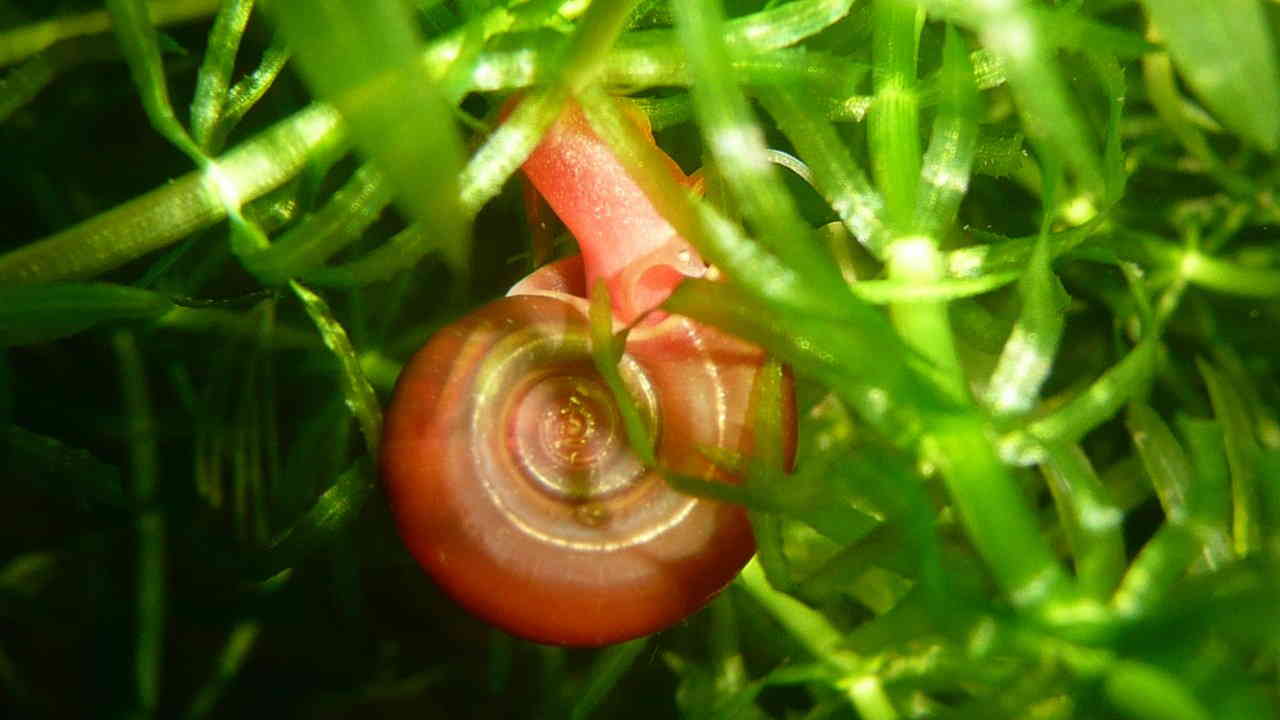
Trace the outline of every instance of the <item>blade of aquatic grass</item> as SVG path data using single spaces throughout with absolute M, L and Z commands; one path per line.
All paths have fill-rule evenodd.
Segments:
M 316 552 L 336 542 L 344 542 L 349 537 L 347 531 L 376 489 L 376 475 L 368 458 L 361 458 L 342 472 L 306 512 L 287 529 L 279 534 L 268 550 L 251 558 L 247 569 L 256 578 L 271 578 L 295 566 Z
M 1044 457 L 1042 444 L 1073 443 L 1111 417 L 1132 397 L 1148 387 L 1155 373 L 1158 353 L 1158 333 L 1150 332 L 1122 359 L 1064 405 L 1051 413 L 1029 423 L 1025 428 L 1002 437 L 999 443 L 1001 456 L 1010 462 L 1018 464 L 1032 464 Z
M 648 646 L 648 638 L 644 637 L 609 647 L 598 654 L 588 674 L 585 686 L 578 695 L 569 714 L 570 720 L 584 720 L 592 715 L 604 699 L 609 694 Z
M 1114 55 L 1099 51 L 1089 53 L 1088 58 L 1105 91 L 1108 111 L 1107 126 L 1104 142 L 1103 163 L 1103 177 L 1106 192 L 1101 202 L 1104 208 L 1112 207 L 1123 198 L 1128 176 L 1125 166 L 1125 158 L 1121 143 L 1122 124 L 1127 93 L 1124 69 Z
M 969 403 L 967 382 L 960 364 L 946 303 L 940 301 L 911 299 L 890 306 L 890 316 L 906 344 L 924 362 L 919 368 L 947 397 L 950 402 Z M 896 236 L 886 249 L 887 270 L 891 279 L 906 284 L 920 283 L 931 284 L 943 280 L 945 273 L 944 256 L 938 249 L 934 239 L 916 235 Z
M 353 288 L 388 280 L 405 270 L 416 266 L 433 248 L 433 234 L 421 223 L 415 223 L 399 232 L 376 249 L 350 262 L 334 266 L 323 266 L 302 273 L 302 279 L 309 283 L 324 287 Z
M 1267 152 L 1274 150 L 1280 140 L 1280 76 L 1268 23 L 1261 3 L 1256 0 L 1223 0 L 1209 4 L 1187 3 L 1174 0 L 1143 0 L 1143 4 L 1159 32 L 1164 36 L 1170 54 L 1188 83 L 1227 126 Z
M 186 154 L 199 165 L 203 165 L 205 156 L 177 118 L 171 102 L 156 32 L 151 20 L 147 3 L 143 0 L 106 0 L 106 6 L 112 17 L 113 27 L 130 70 L 134 84 L 139 91 L 145 111 L 154 129 Z
M 1230 493 L 1224 477 L 1216 484 L 1212 475 L 1204 476 L 1197 474 L 1186 454 L 1168 426 L 1156 412 L 1146 405 L 1134 402 L 1130 404 L 1125 423 L 1170 524 L 1186 526 L 1197 541 L 1197 551 L 1206 568 L 1212 569 L 1231 559 L 1229 535 L 1221 534 L 1230 512 Z
M 1196 530 L 1202 541 L 1205 566 L 1210 569 L 1222 567 L 1232 559 L 1233 553 L 1231 537 L 1232 497 L 1230 471 L 1222 426 L 1219 422 L 1180 415 L 1177 419 L 1178 428 L 1185 441 L 1194 472 L 1195 512 Z M 1266 522 L 1267 527 L 1276 527 L 1270 522 Z
M 9 65 L 68 40 L 84 36 L 108 32 L 112 29 L 112 15 L 106 10 L 96 10 L 76 15 L 68 15 L 0 31 L 0 68 Z M 156 26 L 180 23 L 212 14 L 218 7 L 221 0 L 155 0 L 146 4 L 147 12 Z
M 213 129 L 221 120 L 241 39 L 254 6 L 254 0 L 231 0 L 220 7 L 208 36 L 207 46 L 197 76 L 196 87 L 191 106 L 190 119 L 193 139 L 204 152 L 216 152 L 212 143 Z
M 886 223 L 894 234 L 910 233 L 917 192 L 921 181 L 920 171 L 921 163 L 917 69 L 919 39 L 924 20 L 924 10 L 914 3 L 903 0 L 874 0 L 873 62 L 875 94 L 867 119 L 867 135 L 873 173 L 877 187 L 884 198 Z
M 1026 272 L 1021 278 L 1019 291 L 1022 307 L 1017 320 L 1003 348 L 984 395 L 987 404 L 997 416 L 1024 415 L 1032 409 L 1041 388 L 1051 372 L 1065 325 L 1065 310 L 1069 299 L 1050 266 L 1049 247 L 1046 236 L 1042 235 Z M 1046 217 L 1052 216 L 1051 208 L 1046 206 Z
M 265 94 L 270 89 L 292 55 L 281 35 L 276 35 L 264 52 L 261 60 L 256 68 L 244 76 L 229 89 L 219 118 L 210 133 L 209 144 L 213 151 L 220 152 L 228 137 L 247 113 Z
M 912 566 L 904 572 L 912 572 L 920 583 L 930 607 L 942 614 L 952 598 L 955 579 L 943 569 L 942 547 L 938 532 L 934 502 L 916 470 L 915 460 L 904 453 L 894 453 L 887 449 L 870 446 L 853 451 L 846 460 L 838 461 L 839 469 L 832 474 L 841 483 L 847 496 L 866 497 L 884 518 L 884 525 L 894 530 L 906 551 Z M 864 541 L 871 543 L 869 535 Z
M 758 602 L 806 649 L 824 666 L 818 675 L 832 674 L 826 678 L 815 678 L 805 669 L 806 677 L 820 681 L 824 679 L 833 684 L 861 716 L 872 720 L 890 720 L 899 716 L 880 679 L 868 661 L 850 650 L 841 647 L 843 636 L 821 613 L 808 607 L 791 596 L 770 587 L 757 562 L 753 560 L 741 573 L 737 582 Z
M 82 63 L 101 58 L 114 57 L 116 52 L 114 43 L 96 39 L 95 40 L 61 44 L 50 48 L 28 59 L 19 66 L 0 76 L 0 123 L 4 123 L 14 113 L 25 106 L 62 74 Z
M 223 695 L 227 687 L 239 673 L 256 643 L 262 628 L 260 621 L 248 620 L 239 623 L 233 628 L 218 656 L 214 670 L 211 676 L 199 690 L 184 715 L 185 720 L 199 720 L 209 715 Z
M 329 106 L 316 104 L 285 120 L 227 153 L 202 171 L 194 171 L 115 208 L 55 234 L 0 255 L 0 285 L 5 287 L 88 278 L 106 272 L 226 218 L 229 208 L 262 195 L 291 179 L 305 166 L 312 151 L 341 137 L 338 116 Z
M 1030 7 L 1029 11 L 1038 16 L 1040 27 L 1044 29 L 1047 42 L 1058 48 L 1095 52 L 1110 53 L 1127 60 L 1137 58 L 1156 49 L 1154 45 L 1146 41 L 1139 33 L 1095 20 L 1081 14 L 1079 4 L 1075 3 L 1073 7 Z
M 120 471 L 116 466 L 105 463 L 86 450 L 70 446 L 57 438 L 32 432 L 13 424 L 0 426 L 0 461 L 9 477 L 28 483 L 56 497 L 68 497 L 81 506 L 103 505 L 119 509 L 128 508 L 132 503 L 125 493 Z
M 1122 617 L 1136 618 L 1146 616 L 1166 598 L 1171 590 L 1183 576 L 1196 557 L 1200 544 L 1190 528 L 1182 524 L 1166 522 L 1146 544 L 1131 563 L 1111 601 L 1112 608 Z
M 315 3 L 298 0 L 281 0 L 271 6 L 290 46 L 295 49 L 301 71 L 318 97 L 333 103 L 346 121 L 354 143 L 379 165 L 397 191 L 397 199 L 409 216 L 433 227 L 433 239 L 460 278 L 468 278 L 470 259 L 468 220 L 457 200 L 458 176 L 463 164 L 463 142 L 450 109 L 434 84 L 423 82 L 418 68 L 423 46 L 408 8 L 392 0 L 367 1 L 331 0 Z
M 684 280 L 663 307 L 669 311 L 715 325 L 768 348 L 802 374 L 821 380 L 852 405 L 868 423 L 903 445 L 912 443 L 920 431 L 920 418 L 912 402 L 928 407 L 939 402 L 927 386 L 911 373 L 904 361 L 882 362 L 882 357 L 908 358 L 911 354 L 882 315 L 868 306 L 846 303 L 847 317 L 836 319 L 810 315 L 793 309 L 782 312 L 730 285 L 691 278 Z M 866 348 L 877 348 L 875 353 L 868 353 Z
M 1179 677 L 1157 666 L 1131 661 L 1114 662 L 1107 670 L 1102 682 L 1108 699 L 1129 716 L 1141 720 L 1211 720 L 1214 716 L 1201 703 Z
M 656 133 L 668 128 L 689 122 L 693 118 L 692 101 L 686 92 L 661 98 L 637 97 L 631 98 L 631 102 L 646 114 L 652 131 Z
M 726 44 L 724 12 L 718 1 L 676 0 L 672 6 L 677 22 L 677 34 L 687 54 L 694 83 L 691 92 L 702 135 L 718 172 L 726 178 L 731 195 L 759 240 L 772 253 L 798 273 L 821 294 L 837 298 L 843 294 L 844 283 L 797 213 L 792 200 L 778 178 L 775 169 L 766 159 L 763 131 L 755 120 L 745 98 L 730 72 L 730 54 Z
M 1160 51 L 1147 54 L 1141 59 L 1144 87 L 1147 97 L 1160 119 L 1189 153 L 1200 161 L 1219 178 L 1235 178 L 1224 167 L 1222 161 L 1208 143 L 1201 129 L 1193 122 L 1177 83 L 1172 62 L 1167 52 Z
M 468 213 L 474 213 L 500 192 L 503 185 L 519 168 L 540 142 L 541 137 L 557 118 L 565 100 L 564 92 L 548 91 L 535 91 L 524 97 L 502 124 L 486 139 L 467 164 L 460 180 L 461 189 L 460 194 L 462 204 Z
M 1025 609 L 1046 607 L 1071 595 L 1072 583 L 1054 555 L 1040 529 L 1038 520 L 1009 469 L 997 455 L 988 437 L 986 423 L 975 413 L 931 417 L 929 433 L 922 442 L 922 455 L 938 467 L 963 523 L 964 529 L 995 578 L 1003 593 L 1015 607 Z
M 128 420 L 133 503 L 140 509 L 134 523 L 137 536 L 136 555 L 133 675 L 136 710 L 141 717 L 154 717 L 159 701 L 166 621 L 166 537 L 165 518 L 158 503 L 158 452 L 154 419 L 143 357 L 132 332 L 120 331 L 113 335 L 112 342 L 119 369 L 125 414 Z
M 831 26 L 846 17 L 854 4 L 854 0 L 796 0 L 725 22 L 725 44 L 735 49 L 756 52 L 790 46 Z
M 1131 402 L 1126 415 L 1126 426 L 1168 520 L 1176 524 L 1186 524 L 1190 519 L 1195 504 L 1192 468 L 1184 452 L 1168 426 L 1158 414 L 1148 406 L 1140 402 Z
M 885 201 L 885 222 L 891 236 L 884 253 L 889 279 L 906 283 L 933 283 L 943 278 L 945 269 L 937 238 L 913 233 L 914 214 L 917 208 L 917 193 L 921 185 L 921 163 L 917 69 L 919 40 L 924 21 L 923 8 L 905 0 L 877 0 L 873 7 L 874 22 L 873 45 L 875 96 L 868 118 L 867 134 L 873 173 Z M 890 317 L 908 346 L 928 362 L 926 372 L 952 401 L 968 402 L 968 389 L 959 361 L 945 302 L 912 300 L 896 303 L 890 307 Z
M 242 256 L 240 261 L 264 284 L 275 285 L 320 266 L 330 257 L 359 237 L 360 233 L 375 221 L 391 200 L 391 190 L 383 173 L 371 164 L 365 164 L 358 169 L 347 182 L 328 199 L 322 208 L 307 217 L 273 241 L 269 248 Z
M 332 312 L 327 303 L 322 297 L 295 281 L 290 281 L 290 288 L 302 303 L 324 342 L 339 363 L 339 367 L 342 393 L 348 408 L 360 427 L 369 457 L 378 458 L 382 424 L 381 405 L 361 367 L 359 357 L 353 347 L 345 329 Z
M 1240 264 L 1209 255 L 1194 246 L 1182 246 L 1171 243 L 1158 236 L 1131 230 L 1123 230 L 1118 235 L 1115 248 L 1126 256 L 1147 264 L 1154 264 L 1183 278 L 1194 285 L 1225 294 L 1263 299 L 1280 298 L 1280 272 L 1266 267 L 1254 267 Z
M 1252 423 L 1254 440 L 1263 448 L 1280 448 L 1280 421 L 1277 417 L 1275 399 L 1280 388 L 1265 371 L 1254 368 L 1237 350 L 1234 345 L 1223 342 L 1211 344 L 1211 354 L 1214 364 L 1235 389 L 1245 405 Z M 1232 317 L 1228 316 L 1222 328 L 1229 329 Z
M 859 540 L 878 524 L 877 520 L 867 513 L 847 504 L 833 504 L 828 500 L 834 493 L 843 493 L 848 489 L 843 485 L 834 485 L 829 467 L 811 462 L 793 474 L 785 475 L 753 458 L 749 459 L 720 448 L 702 448 L 703 454 L 720 466 L 747 480 L 746 485 L 733 485 L 722 482 L 667 472 L 665 478 L 671 487 L 686 494 L 745 506 L 752 514 L 752 522 L 758 533 L 757 519 L 776 520 L 766 525 L 774 544 L 760 553 L 774 552 L 774 571 L 786 565 L 781 550 L 781 519 L 804 523 L 835 543 L 851 543 Z M 775 576 L 762 558 L 772 583 Z M 788 572 L 779 572 L 776 577 L 790 577 Z M 758 537 L 757 541 L 765 549 L 766 543 Z M 782 584 L 791 585 L 790 579 Z
M 914 215 L 914 232 L 928 237 L 941 238 L 954 221 L 959 205 L 967 190 L 977 145 L 980 102 L 971 64 L 962 40 L 954 28 L 948 27 L 943 52 L 943 65 L 937 82 L 942 94 L 927 150 L 921 162 L 921 172 Z
M 1207 361 L 1197 358 L 1196 363 L 1207 387 L 1215 416 L 1222 426 L 1231 478 L 1232 522 L 1233 549 L 1238 557 L 1245 557 L 1259 550 L 1262 536 L 1257 459 L 1260 452 L 1248 408 L 1226 375 Z
M 159 317 L 174 308 L 174 303 L 166 295 L 122 285 L 103 283 L 61 283 L 0 290 L 0 347 L 30 344 L 52 340 L 77 333 L 101 323 L 122 320 L 133 320 Z
M 1049 42 L 1048 17 L 1033 10 L 1025 0 L 1004 0 L 982 3 L 963 3 L 956 0 L 925 0 L 922 4 L 928 9 L 971 28 L 1000 61 L 1016 100 L 1026 128 L 1032 137 L 1053 147 L 1063 158 L 1086 190 L 1100 191 L 1102 174 L 1095 143 L 1068 92 Z
M 847 16 L 855 0 L 795 0 L 740 17 L 724 21 L 723 43 L 735 53 L 754 54 L 791 46 L 830 27 Z M 629 32 L 620 37 L 618 47 L 624 48 L 668 45 L 675 41 L 676 33 L 669 29 L 664 28 Z
M 845 96 L 870 72 L 867 65 L 850 61 L 842 56 L 799 47 L 744 54 L 732 54 L 728 60 L 729 78 L 739 84 L 754 87 L 802 86 L 825 95 Z M 621 43 L 608 54 L 601 78 L 607 84 L 635 91 L 656 87 L 689 87 L 695 84 L 695 74 L 682 47 L 674 44 L 647 44 L 640 46 Z M 515 50 L 506 52 L 496 51 L 487 55 L 472 81 L 478 90 L 520 87 L 537 82 L 549 73 L 543 53 Z
M 945 262 L 949 276 L 955 278 L 967 278 L 998 275 L 1009 272 L 1024 273 L 1040 241 L 1041 234 L 1017 238 L 1002 238 L 994 241 L 952 250 L 947 253 Z M 1102 224 L 1100 216 L 1082 226 L 1059 232 L 1049 233 L 1047 238 L 1051 259 L 1057 259 L 1078 248 L 1099 231 Z
M 841 648 L 843 636 L 820 612 L 806 606 L 797 599 L 770 586 L 758 562 L 753 559 L 743 570 L 736 582 L 777 619 L 790 634 L 816 658 L 844 671 L 855 672 L 862 660 L 850 651 Z
M 1096 601 L 1105 602 L 1115 590 L 1126 567 L 1125 545 L 1122 532 L 1123 514 L 1111 499 L 1109 491 L 1097 476 L 1088 457 L 1078 444 L 1049 446 L 1043 471 L 1069 542 L 1081 591 Z
M 607 385 L 617 404 L 631 448 L 649 468 L 656 467 L 655 446 L 652 431 L 624 383 L 618 364 L 623 357 L 628 329 L 614 334 L 613 327 L 613 307 L 608 289 L 604 279 L 600 277 L 591 291 L 591 301 L 589 311 L 592 363 Z
M 815 102 L 798 91 L 784 84 L 759 93 L 763 104 L 813 173 L 815 187 L 831 206 L 854 237 L 875 255 L 879 256 L 888 240 L 880 217 L 884 201 L 852 156 L 850 149 L 830 122 L 825 121 Z

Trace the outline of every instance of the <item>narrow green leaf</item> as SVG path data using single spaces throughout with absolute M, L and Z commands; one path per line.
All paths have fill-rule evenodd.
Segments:
M 196 87 L 191 109 L 192 137 L 204 152 L 216 152 L 212 140 L 213 130 L 222 117 L 241 39 L 254 6 L 254 0 L 230 0 L 221 6 L 208 36 L 208 42 L 197 77 Z
M 148 116 L 154 128 L 173 144 L 189 156 L 198 164 L 203 165 L 205 155 L 187 133 L 177 118 L 171 103 L 163 63 L 155 30 L 146 0 L 106 0 L 106 6 L 111 15 L 115 32 Z
M 1119 588 L 1112 599 L 1112 606 L 1122 617 L 1135 618 L 1147 615 L 1164 600 L 1175 585 L 1183 576 L 1194 559 L 1199 548 L 1199 543 L 1190 528 L 1180 524 L 1165 523 L 1140 551 L 1127 570 Z
M 1209 720 L 1213 717 L 1197 699 L 1181 680 L 1168 672 L 1153 666 L 1130 661 L 1118 662 L 1107 670 L 1104 685 L 1109 699 L 1129 716 L 1139 720 Z
M 818 659 L 828 662 L 840 669 L 853 670 L 858 666 L 858 658 L 852 653 L 840 649 L 842 634 L 820 613 L 790 596 L 771 587 L 758 563 L 754 560 L 744 568 L 737 581 L 780 622 L 787 631 Z
M 1138 402 L 1130 403 L 1126 418 L 1126 426 L 1169 521 L 1176 524 L 1188 523 L 1193 504 L 1192 469 L 1183 450 L 1166 423 L 1148 406 Z
M 1009 469 L 1000 459 L 987 436 L 986 424 L 976 414 L 933 417 L 932 430 L 923 443 L 923 452 L 939 469 L 969 537 L 998 582 L 1003 592 L 1015 606 L 1026 609 L 1040 607 L 1069 594 L 1071 584 L 1064 569 L 1058 563 L 1041 531 L 1036 517 Z
M 229 209 L 269 192 L 297 175 L 317 148 L 338 141 L 341 131 L 336 113 L 329 107 L 317 103 L 285 120 L 219 158 L 216 165 L 186 175 L 68 229 L 0 255 L 0 287 L 4 287 L 91 278 L 165 246 L 227 217 Z
M 216 151 L 220 151 L 228 136 L 235 128 L 250 108 L 254 106 L 272 86 L 290 58 L 291 54 L 281 35 L 277 35 L 266 49 L 258 66 L 239 80 L 229 89 L 221 117 L 210 133 L 209 145 Z
M 185 716 L 186 720 L 199 720 L 209 715 L 221 698 L 226 688 L 240 671 L 256 643 L 262 627 L 259 621 L 244 621 L 237 624 L 230 633 L 217 661 L 212 675 L 199 690 L 188 709 Z
M 1223 430 L 1232 483 L 1232 509 L 1234 550 L 1239 557 L 1248 556 L 1259 549 L 1262 534 L 1257 469 L 1258 447 L 1253 423 L 1247 407 L 1236 389 L 1225 375 L 1208 362 L 1197 359 L 1197 365 L 1207 385 L 1215 416 Z
M 675 0 L 673 8 L 677 21 L 677 33 L 685 50 L 695 82 L 691 90 L 695 111 L 704 140 L 718 170 L 726 179 L 736 206 L 741 209 L 760 242 L 785 265 L 797 272 L 822 295 L 837 297 L 843 291 L 844 283 L 797 213 L 792 200 L 781 183 L 775 168 L 766 158 L 764 135 L 730 70 L 730 55 L 726 45 L 724 11 L 718 0 Z
M 1019 286 L 1022 309 L 1002 351 L 985 393 L 986 403 L 996 415 L 1018 415 L 1030 411 L 1038 398 L 1040 389 L 1049 376 L 1065 324 L 1066 294 L 1050 266 L 1048 240 L 1042 235 L 1027 271 L 1023 276 Z
M 1188 83 L 1226 125 L 1266 151 L 1273 151 L 1280 140 L 1280 75 L 1268 23 L 1259 0 L 1218 0 L 1212 3 L 1190 3 L 1183 0 L 1143 0 L 1143 4 L 1166 42 L 1170 53 Z
M 391 192 L 384 175 L 370 163 L 358 169 L 343 187 L 339 188 L 318 211 L 307 216 L 271 243 L 270 247 L 241 257 L 241 262 L 265 284 L 274 285 L 318 267 L 326 260 L 356 239 L 365 228 L 377 219 L 391 199 Z
M 458 201 L 458 177 L 463 164 L 462 141 L 451 110 L 435 85 L 422 80 L 419 66 L 423 45 L 408 7 L 394 0 L 324 0 L 320 2 L 281 0 L 271 5 L 290 46 L 295 49 L 301 70 L 318 97 L 334 103 L 348 124 L 354 142 L 385 172 L 409 216 L 432 227 L 436 242 L 459 277 L 467 278 L 470 259 L 468 220 Z
M 1095 51 L 1088 56 L 1092 66 L 1102 82 L 1106 95 L 1108 115 L 1103 161 L 1104 177 L 1106 192 L 1103 202 L 1104 207 L 1110 207 L 1119 202 L 1124 195 L 1127 179 L 1124 154 L 1121 144 L 1122 123 L 1127 92 L 1124 69 L 1113 55 Z
M 873 48 L 875 95 L 868 116 L 868 142 L 873 173 L 878 187 L 885 200 L 886 221 L 892 232 L 899 235 L 909 233 L 920 181 L 921 159 L 919 117 L 920 104 L 917 92 L 917 69 L 919 38 L 924 18 L 923 10 L 913 2 L 902 0 L 873 0 Z
M 881 313 L 851 303 L 845 308 L 849 318 L 837 321 L 793 311 L 784 317 L 760 301 L 728 285 L 690 278 L 683 281 L 663 307 L 672 312 L 703 321 L 765 346 L 798 371 L 824 382 L 855 408 L 870 423 L 903 444 L 911 443 L 919 430 L 919 419 L 914 408 L 893 403 L 897 400 L 914 400 L 928 408 L 941 401 L 899 359 L 912 357 Z M 882 362 L 883 357 L 895 357 L 895 362 Z M 876 353 L 867 353 L 866 348 L 876 348 Z
M 1069 94 L 1047 38 L 1051 35 L 1046 25 L 1047 17 L 1035 11 L 1027 0 L 1012 0 L 984 3 L 958 3 L 953 0 L 924 0 L 923 5 L 974 29 L 984 44 L 1001 62 L 1030 136 L 1047 143 L 1060 153 L 1086 190 L 1101 191 L 1102 174 L 1095 142 Z
M 1194 471 L 1194 493 L 1193 520 L 1204 547 L 1205 566 L 1211 569 L 1221 567 L 1230 561 L 1234 555 L 1231 538 L 1232 494 L 1229 463 L 1221 425 L 1215 421 L 1195 418 L 1183 415 L 1178 417 L 1178 427 L 1185 440 Z M 1266 526 L 1276 527 L 1270 520 Z
M 1155 371 L 1158 345 L 1155 334 L 1149 334 L 1118 363 L 1056 411 L 1030 423 L 1026 429 L 1006 436 L 1000 440 L 1001 456 L 1014 463 L 1035 463 L 1044 455 L 1041 443 L 1074 443 L 1111 417 L 1133 396 L 1149 385 Z
M 73 334 L 105 322 L 159 317 L 174 308 L 173 302 L 162 294 L 127 286 L 102 283 L 62 283 L 0 290 L 0 347 L 44 342 Z
M 159 703 L 167 618 L 166 565 L 167 546 L 165 517 L 156 503 L 159 475 L 156 430 L 143 357 L 132 332 L 120 331 L 113 336 L 112 343 L 118 362 L 125 414 L 128 419 L 128 431 L 133 502 L 140 509 L 134 523 L 137 540 L 135 552 L 135 597 L 133 674 L 136 711 L 143 717 L 154 717 Z
M 21 25 L 0 31 L 0 67 L 12 64 L 63 42 L 110 31 L 112 27 L 112 16 L 107 10 L 95 10 L 77 15 L 67 15 Z M 184 22 L 211 14 L 219 7 L 220 0 L 153 0 L 148 3 L 151 20 L 158 26 Z
M 359 424 L 369 457 L 378 457 L 381 438 L 382 418 L 381 406 L 375 393 L 364 373 L 358 355 L 354 349 L 345 329 L 336 318 L 323 298 L 295 281 L 290 281 L 290 287 L 300 300 L 329 350 L 333 353 L 339 364 L 342 393 L 349 410 Z
M 584 720 L 590 717 L 608 694 L 648 646 L 648 638 L 641 638 L 613 646 L 603 651 L 598 655 L 589 672 L 586 685 L 575 701 L 569 716 L 571 720 Z
M 962 39 L 954 28 L 948 27 L 943 53 L 943 65 L 938 81 L 942 96 L 928 148 L 923 158 L 914 217 L 914 232 L 930 237 L 941 238 L 954 220 L 960 203 L 968 187 L 977 145 L 979 112 L 979 98 L 971 64 Z
M 300 563 L 308 556 L 332 544 L 346 540 L 348 527 L 357 518 L 365 503 L 373 494 L 376 488 L 375 475 L 369 458 L 362 458 L 342 472 L 309 509 L 273 542 L 268 553 L 252 558 L 249 569 L 254 576 L 264 578 L 272 577 Z
M 0 466 L 6 468 L 7 477 L 16 482 L 28 482 L 53 495 L 70 498 L 79 503 L 98 503 L 123 510 L 132 504 L 126 496 L 119 469 L 98 459 L 85 450 L 68 446 L 56 438 L 31 432 L 16 425 L 0 426 Z
M 1109 491 L 1097 476 L 1089 459 L 1079 445 L 1056 445 L 1048 447 L 1048 455 L 1043 470 L 1070 544 L 1081 589 L 1093 599 L 1105 602 L 1116 589 L 1126 565 L 1125 547 L 1122 532 L 1123 514 L 1111 499 Z
M 657 467 L 652 431 L 626 386 L 618 367 L 624 349 L 626 330 L 615 336 L 613 332 L 613 308 L 608 289 L 602 277 L 591 290 L 590 329 L 593 364 L 604 380 L 618 405 L 631 448 L 649 468 Z
M 831 123 L 824 120 L 815 103 L 796 90 L 785 85 L 760 90 L 762 102 L 813 173 L 815 186 L 831 206 L 851 233 L 874 254 L 879 255 L 888 241 L 880 216 L 883 200 L 854 158 L 848 146 L 841 138 Z

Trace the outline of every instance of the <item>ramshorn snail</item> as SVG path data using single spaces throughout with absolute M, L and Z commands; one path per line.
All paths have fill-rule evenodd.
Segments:
M 611 392 L 591 362 L 587 283 L 602 278 L 611 291 L 616 329 L 662 302 L 683 277 L 706 271 L 699 258 L 658 213 L 576 108 L 569 108 L 525 165 L 525 173 L 577 238 L 583 254 L 548 265 L 518 283 L 508 294 L 437 333 L 403 370 L 387 415 L 380 466 L 400 532 L 414 556 L 447 592 L 471 612 L 518 636 L 555 645 L 603 645 L 662 630 L 697 610 L 732 579 L 755 551 L 751 528 L 742 508 L 677 493 L 633 452 Z M 658 467 L 683 474 L 732 481 L 701 452 L 708 446 L 750 451 L 751 387 L 765 356 L 762 349 L 678 315 L 632 328 L 618 370 L 655 440 Z M 794 445 L 794 408 L 788 384 L 782 409 L 789 447 Z

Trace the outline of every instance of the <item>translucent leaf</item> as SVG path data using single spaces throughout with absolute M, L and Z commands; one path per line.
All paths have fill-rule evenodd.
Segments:
M 1142 0 L 1175 62 L 1190 85 L 1226 125 L 1266 151 L 1274 150 L 1280 138 L 1280 78 L 1269 24 L 1259 0 L 1219 0 L 1209 3 L 1180 0 Z
M 354 141 L 385 172 L 397 191 L 397 197 L 410 216 L 433 228 L 433 236 L 454 269 L 466 278 L 470 259 L 468 220 L 458 201 L 458 177 L 463 164 L 462 140 L 451 111 L 435 84 L 422 81 L 419 63 L 424 44 L 414 31 L 415 24 L 408 7 L 393 0 L 357 2 L 350 0 L 324 0 L 318 3 L 292 0 L 271 3 L 290 45 L 296 51 L 301 70 L 318 96 L 334 104 L 347 122 Z

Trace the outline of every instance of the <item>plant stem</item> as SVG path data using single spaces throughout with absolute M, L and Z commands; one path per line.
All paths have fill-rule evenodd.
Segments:
M 341 142 L 342 133 L 337 114 L 330 106 L 315 104 L 278 124 L 199 171 L 195 171 L 124 204 L 60 232 L 0 256 L 0 287 L 91 278 L 174 242 L 195 231 L 213 225 L 227 216 L 229 210 L 282 185 L 303 168 L 312 152 L 323 144 Z
M 165 576 L 166 541 L 164 516 L 155 504 L 158 477 L 156 437 L 143 360 L 133 333 L 121 330 L 113 336 L 113 344 L 119 365 L 126 415 L 129 419 L 129 441 L 133 475 L 133 498 L 138 514 L 136 518 L 136 610 L 134 671 L 137 711 L 143 717 L 153 717 L 158 706 L 166 619 Z

